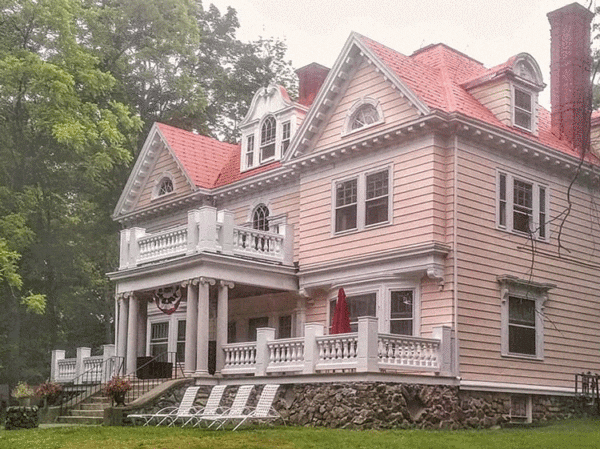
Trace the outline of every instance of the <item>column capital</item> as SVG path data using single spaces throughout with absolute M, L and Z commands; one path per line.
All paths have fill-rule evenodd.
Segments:
M 206 284 L 211 285 L 211 286 L 216 284 L 216 280 L 212 278 L 204 277 L 200 277 L 196 279 L 197 283 L 204 285 Z
M 234 282 L 230 281 L 220 280 L 219 282 L 219 286 L 222 287 L 226 287 L 230 289 L 233 289 L 235 286 Z
M 131 291 L 129 292 L 122 292 L 117 294 L 116 296 L 117 300 L 129 300 L 130 298 L 135 296 L 135 292 Z

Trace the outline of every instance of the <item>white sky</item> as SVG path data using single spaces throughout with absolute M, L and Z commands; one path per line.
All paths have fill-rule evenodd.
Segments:
M 376 0 L 372 2 L 365 0 L 203 0 L 206 9 L 211 2 L 224 14 L 228 5 L 237 10 L 240 27 L 236 36 L 244 42 L 260 37 L 277 37 L 286 41 L 288 48 L 287 55 L 295 69 L 314 62 L 331 67 L 352 30 L 408 55 L 426 45 L 442 42 L 472 57 L 488 67 L 492 67 L 521 52 L 530 53 L 540 65 L 547 87 L 541 94 L 540 101 L 544 106 L 549 107 L 550 30 L 546 13 L 573 2 L 569 0 L 455 0 L 437 1 L 415 0 Z M 579 0 L 580 4 L 587 7 L 590 0 Z

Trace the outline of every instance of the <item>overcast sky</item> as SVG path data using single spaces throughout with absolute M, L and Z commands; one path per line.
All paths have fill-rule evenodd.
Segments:
M 331 68 L 351 31 L 355 31 L 407 55 L 426 45 L 442 42 L 472 57 L 488 67 L 492 67 L 521 52 L 531 53 L 540 66 L 547 86 L 540 99 L 543 105 L 549 106 L 550 33 L 547 13 L 572 2 L 568 0 L 506 0 L 496 1 L 474 0 L 435 1 L 413 0 L 382 0 L 371 2 L 358 0 L 204 0 L 205 6 L 212 2 L 224 14 L 228 5 L 236 9 L 241 26 L 237 37 L 244 41 L 253 40 L 260 36 L 281 38 L 287 42 L 288 56 L 294 68 L 299 68 L 314 61 Z M 580 4 L 587 7 L 590 0 L 579 0 Z

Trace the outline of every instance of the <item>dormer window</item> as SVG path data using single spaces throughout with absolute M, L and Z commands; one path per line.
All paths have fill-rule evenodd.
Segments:
M 246 141 L 246 167 L 249 168 L 253 166 L 254 150 L 254 135 L 248 135 Z
M 533 116 L 533 102 L 531 94 L 518 88 L 514 88 L 514 113 L 513 118 L 515 126 L 531 131 L 532 131 Z
M 263 123 L 261 129 L 261 137 L 260 158 L 261 162 L 269 159 L 274 158 L 275 154 L 276 130 L 276 119 L 272 116 L 268 116 Z

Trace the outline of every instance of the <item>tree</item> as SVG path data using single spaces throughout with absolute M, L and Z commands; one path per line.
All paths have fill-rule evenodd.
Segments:
M 3 137 L 0 142 L 0 240 L 5 242 L 2 252 L 6 257 L 9 277 L 0 284 L 3 320 L 7 325 L 6 333 L 8 353 L 2 353 L 2 365 L 11 366 L 3 380 L 13 384 L 20 376 L 36 378 L 46 369 L 50 352 L 64 331 L 64 301 L 71 299 L 65 292 L 77 285 L 72 279 L 82 270 L 75 262 L 81 248 L 77 246 L 78 224 L 94 218 L 86 215 L 98 197 L 111 193 L 111 179 L 130 162 L 132 146 L 141 125 L 124 104 L 115 101 L 109 96 L 116 84 L 114 77 L 99 69 L 98 60 L 77 42 L 75 31 L 82 11 L 76 0 L 1 0 L 0 7 L 0 133 Z M 23 294 L 15 289 L 15 276 L 20 277 Z M 37 304 L 38 315 L 25 313 Z

